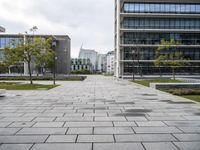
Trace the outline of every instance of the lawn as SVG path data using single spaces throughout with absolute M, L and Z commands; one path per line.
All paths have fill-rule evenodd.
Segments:
M 200 95 L 186 95 L 182 96 L 182 97 L 193 100 L 199 102 L 200 102 Z
M 49 85 L 35 84 L 31 84 L 33 85 L 29 84 L 24 84 L 17 82 L 19 83 L 13 82 L 0 82 L 0 89 L 13 90 L 31 90 L 46 89 L 48 90 L 56 87 L 59 85 Z
M 132 82 L 143 85 L 149 87 L 150 85 L 150 83 L 179 83 L 183 82 L 179 80 L 175 80 L 163 79 L 159 79 L 155 80 L 136 80 Z

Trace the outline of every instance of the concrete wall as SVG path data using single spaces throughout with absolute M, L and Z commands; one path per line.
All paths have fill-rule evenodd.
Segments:
M 56 73 L 59 74 L 68 74 L 70 73 L 71 63 L 71 41 L 69 37 L 68 36 L 64 36 L 60 37 L 61 36 L 55 36 L 56 40 L 56 58 L 57 56 L 56 65 Z

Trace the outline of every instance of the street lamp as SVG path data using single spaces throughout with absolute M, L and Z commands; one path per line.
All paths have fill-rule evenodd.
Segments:
M 134 71 L 134 62 L 135 56 L 135 52 L 134 48 L 131 52 L 132 56 L 132 72 L 133 80 L 135 80 Z
M 56 41 L 53 41 L 52 44 L 52 49 L 53 49 L 55 53 L 54 57 L 54 61 L 53 74 L 53 83 L 55 86 L 56 82 L 56 59 L 57 61 L 56 53 L 56 48 L 55 50 L 56 46 Z

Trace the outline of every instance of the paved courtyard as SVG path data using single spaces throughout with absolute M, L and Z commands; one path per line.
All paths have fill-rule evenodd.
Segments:
M 94 76 L 89 76 L 84 82 L 60 82 L 61 86 L 49 91 L 9 91 L 7 97 L 0 97 L 0 150 L 200 150 L 200 105 L 188 100 L 183 99 L 126 81 L 120 80 L 119 81 L 112 77 Z

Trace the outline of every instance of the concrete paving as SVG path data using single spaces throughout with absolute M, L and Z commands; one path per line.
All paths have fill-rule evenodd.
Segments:
M 200 150 L 200 105 L 191 101 L 132 83 L 124 80 L 118 80 L 113 77 L 93 76 L 88 76 L 87 80 L 80 82 L 59 82 L 60 86 L 54 89 L 47 91 L 8 91 L 6 97 L 0 97 L 0 150 L 61 150 L 65 149 L 70 150 Z

